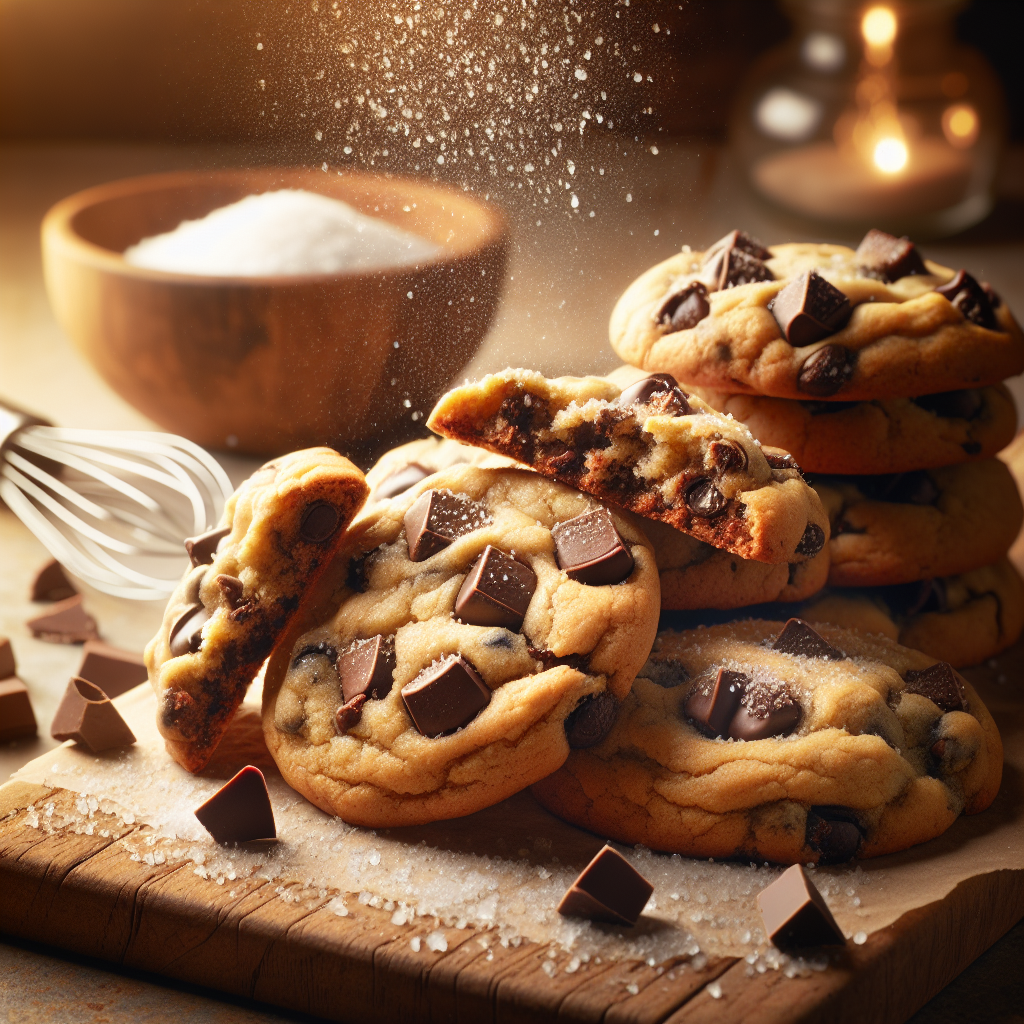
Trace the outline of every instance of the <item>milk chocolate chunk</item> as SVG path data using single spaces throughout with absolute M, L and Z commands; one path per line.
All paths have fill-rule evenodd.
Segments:
M 810 807 L 807 815 L 805 830 L 805 843 L 819 854 L 819 862 L 823 864 L 846 863 L 856 855 L 862 840 L 862 832 L 855 812 L 847 807 L 828 805 Z
M 668 327 L 668 333 L 692 328 L 710 313 L 707 288 L 702 282 L 693 281 L 668 296 L 660 308 L 656 318 L 659 323 Z
M 708 518 L 718 515 L 726 509 L 728 502 L 724 495 L 709 478 L 701 478 L 688 485 L 684 494 L 684 501 L 691 512 L 695 515 Z
M 856 354 L 840 345 L 829 344 L 823 346 L 809 356 L 803 363 L 798 376 L 797 386 L 800 391 L 821 398 L 826 398 L 837 393 L 852 377 L 855 369 Z
M 246 766 L 193 813 L 218 844 L 232 844 L 276 838 L 276 827 L 272 808 L 264 776 L 255 766 Z
M 906 236 L 899 238 L 877 229 L 871 229 L 865 235 L 856 251 L 856 256 L 860 265 L 890 283 L 906 276 L 927 274 L 928 272 L 918 251 Z
M 793 456 L 788 452 L 783 449 L 765 445 L 761 445 L 761 450 L 770 468 L 780 470 L 785 470 L 794 469 L 798 472 L 802 472 L 801 468 Z
M 471 664 L 460 655 L 453 654 L 441 659 L 422 671 L 408 684 L 402 688 L 401 695 L 416 727 L 423 735 L 434 738 L 467 725 L 490 702 L 490 691 Z
M 979 389 L 965 389 L 916 397 L 911 400 L 916 405 L 940 417 L 973 420 L 982 410 L 985 404 Z
M 319 501 L 311 504 L 304 512 L 301 519 L 299 532 L 302 539 L 310 543 L 318 544 L 323 543 L 333 536 L 336 531 L 340 521 L 340 514 L 338 508 L 329 502 Z
M 636 382 L 622 391 L 617 401 L 618 405 L 625 407 L 632 405 L 655 405 L 659 412 L 670 413 L 677 415 L 685 415 L 691 412 L 687 395 L 679 386 L 674 377 L 666 373 L 658 373 Z
M 739 443 L 728 439 L 721 439 L 710 442 L 709 451 L 711 460 L 717 469 L 723 472 L 734 471 L 741 471 L 746 468 L 748 462 L 745 450 Z
M 766 260 L 772 257 L 771 251 L 757 239 L 746 232 L 734 229 L 714 243 L 705 253 L 705 259 L 723 249 L 731 247 L 738 249 L 760 260 Z
M 337 658 L 337 669 L 341 683 L 343 699 L 347 703 L 360 694 L 372 699 L 383 699 L 392 689 L 396 658 L 394 637 L 379 634 L 371 638 L 357 641 Z
M 551 531 L 555 546 L 558 565 L 572 579 L 584 584 L 596 586 L 616 584 L 628 578 L 634 569 L 634 558 L 623 543 L 609 511 L 601 507 L 554 526 Z
M 215 582 L 225 597 L 228 603 L 233 609 L 238 607 L 243 603 L 244 585 L 240 579 L 226 574 L 218 574 L 215 578 Z
M 845 656 L 821 636 L 810 624 L 798 618 L 790 618 L 780 633 L 771 644 L 771 649 L 778 652 L 796 656 L 834 660 L 842 660 Z
M 774 275 L 762 260 L 735 246 L 728 246 L 715 252 L 704 264 L 709 282 L 709 290 L 718 291 L 749 283 L 774 280 Z
M 653 891 L 653 886 L 616 851 L 607 844 L 587 865 L 564 895 L 557 909 L 561 915 L 583 917 L 595 921 L 631 926 L 636 924 Z
M 368 697 L 365 693 L 357 693 L 338 708 L 335 717 L 335 729 L 338 735 L 343 736 L 360 721 L 363 707 Z
M 98 639 L 96 621 L 82 609 L 82 595 L 76 595 L 63 601 L 58 602 L 46 613 L 28 620 L 26 624 L 36 638 L 47 642 L 73 644 Z
M 795 550 L 797 554 L 807 557 L 812 557 L 823 549 L 826 539 L 825 531 L 815 523 L 808 523 L 798 545 Z
M 802 710 L 782 684 L 772 686 L 756 681 L 745 688 L 741 704 L 728 725 L 728 735 L 733 739 L 751 741 L 788 734 L 794 731 L 802 716 Z
M 719 668 L 713 684 L 697 687 L 684 703 L 683 710 L 699 729 L 709 735 L 724 738 L 728 735 L 729 725 L 740 706 L 746 685 L 750 682 L 750 678 L 742 672 Z
M 937 287 L 935 291 L 947 298 L 960 312 L 965 318 L 980 326 L 992 330 L 997 330 L 999 326 L 994 313 L 993 305 L 987 293 L 974 277 L 961 268 L 949 283 Z
M 455 616 L 467 624 L 482 626 L 499 626 L 515 631 L 521 628 L 537 583 L 537 576 L 530 568 L 488 544 L 472 566 L 459 591 L 455 605 Z
M 67 577 L 59 562 L 50 559 L 37 573 L 32 583 L 31 590 L 31 600 L 38 602 L 52 602 L 64 600 L 75 595 L 77 590 Z
M 0 637 L 0 680 L 13 676 L 16 672 L 16 664 L 12 647 L 8 638 L 4 637 Z
M 420 481 L 430 475 L 430 471 L 418 463 L 413 462 L 394 471 L 379 484 L 373 495 L 374 499 L 389 499 L 406 491 Z
M 136 738 L 106 694 L 95 684 L 75 676 L 69 683 L 51 725 L 51 737 L 61 741 L 72 740 L 81 744 L 94 753 L 100 753 L 106 750 L 136 743 Z
M 844 936 L 820 893 L 801 865 L 797 864 L 790 867 L 757 896 L 757 903 L 769 940 L 780 949 L 793 949 L 816 946 L 845 944 Z
M 212 615 L 202 604 L 196 604 L 185 611 L 179 618 L 172 628 L 169 637 L 170 652 L 172 657 L 178 657 L 190 653 L 196 653 L 202 645 L 202 628 Z
M 613 694 L 606 692 L 585 696 L 567 717 L 564 726 L 568 743 L 571 749 L 585 749 L 596 745 L 602 741 L 610 731 L 617 717 L 619 705 Z
M 96 640 L 86 641 L 83 650 L 83 657 L 77 672 L 77 676 L 91 682 L 102 690 L 108 697 L 113 698 L 146 681 L 148 676 L 142 655 L 115 647 Z
M 0 743 L 18 739 L 35 736 L 37 731 L 37 726 L 27 689 L 23 682 L 18 677 L 10 676 L 0 681 Z
M 448 546 L 456 539 L 490 522 L 490 518 L 482 506 L 463 495 L 459 495 L 447 490 L 437 490 L 431 489 L 423 493 L 406 513 L 404 523 L 410 559 L 415 562 L 422 561 Z
M 184 544 L 193 567 L 211 564 L 214 560 L 220 542 L 231 533 L 231 526 L 210 531 L 195 537 L 186 539 Z
M 789 343 L 795 347 L 803 347 L 814 343 L 842 328 L 850 318 L 852 310 L 848 297 L 813 270 L 801 275 L 780 291 L 769 307 L 779 326 Z
M 904 674 L 905 691 L 924 696 L 932 701 L 945 712 L 959 710 L 968 711 L 968 702 L 961 678 L 947 662 L 938 662 L 922 670 L 909 670 Z

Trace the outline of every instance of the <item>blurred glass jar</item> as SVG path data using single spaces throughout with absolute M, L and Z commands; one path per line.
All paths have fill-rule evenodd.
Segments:
M 761 58 L 740 90 L 732 124 L 734 144 L 755 190 L 777 205 L 814 220 L 932 237 L 955 233 L 983 219 L 992 208 L 992 185 L 1006 132 L 1003 99 L 997 79 L 981 55 L 955 41 L 953 19 L 964 0 L 896 0 L 883 4 L 835 0 L 782 0 L 797 27 L 790 41 Z

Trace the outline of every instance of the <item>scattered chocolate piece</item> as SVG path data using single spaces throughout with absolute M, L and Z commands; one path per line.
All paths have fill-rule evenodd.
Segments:
M 64 600 L 75 595 L 77 590 L 67 577 L 60 563 L 55 560 L 51 560 L 40 569 L 33 580 L 31 588 L 31 600 L 35 602 L 54 602 Z
M 709 452 L 711 460 L 717 469 L 723 472 L 736 471 L 742 471 L 747 467 L 748 461 L 744 448 L 737 442 L 727 439 L 720 439 L 711 442 L 709 446 Z
M 141 655 L 114 647 L 97 640 L 90 640 L 85 643 L 83 650 L 83 657 L 76 676 L 84 679 L 100 688 L 108 697 L 113 698 L 148 680 L 148 673 Z
M 112 748 L 135 744 L 136 738 L 108 697 L 98 686 L 82 678 L 73 677 L 69 683 L 51 725 L 51 737 L 61 741 L 72 740 L 85 746 L 92 752 L 97 754 Z
M 28 620 L 26 624 L 36 638 L 47 642 L 72 644 L 99 639 L 95 620 L 83 610 L 81 595 L 76 595 L 63 601 L 55 603 L 48 612 Z
M 469 723 L 490 702 L 490 691 L 471 664 L 460 655 L 449 655 L 420 672 L 401 692 L 405 705 L 417 728 L 423 735 L 434 738 L 462 727 Z
M 844 655 L 820 635 L 810 624 L 798 618 L 790 618 L 780 633 L 771 644 L 771 649 L 778 652 L 796 656 L 834 660 L 842 660 Z
M 616 584 L 628 578 L 633 571 L 634 561 L 632 554 L 624 544 L 607 509 L 601 507 L 554 526 L 551 531 L 555 546 L 558 565 L 572 579 L 584 584 L 596 586 Z
M 491 545 L 487 545 L 473 564 L 460 589 L 455 604 L 455 616 L 467 624 L 481 626 L 499 626 L 515 631 L 521 628 L 537 583 L 536 574 L 527 566 L 517 561 Z
M 729 502 L 715 484 L 709 478 L 701 478 L 689 484 L 684 493 L 684 502 L 693 514 L 708 518 L 714 517 L 724 511 Z
M 223 594 L 228 603 L 233 609 L 237 609 L 243 602 L 244 586 L 240 579 L 226 574 L 218 574 L 215 578 L 215 582 Z
M 746 686 L 740 707 L 736 711 L 728 727 L 728 736 L 734 739 L 752 741 L 791 733 L 799 723 L 802 713 L 801 707 L 792 698 L 784 684 L 772 687 L 756 681 Z
M 724 738 L 728 735 L 730 723 L 740 708 L 745 687 L 751 679 L 742 672 L 719 668 L 714 683 L 709 686 L 697 686 L 683 704 L 684 713 L 706 734 Z
M 839 344 L 829 344 L 823 346 L 809 356 L 803 363 L 798 376 L 797 386 L 800 391 L 823 399 L 835 394 L 853 377 L 857 355 Z
M 482 506 L 463 495 L 459 495 L 447 490 L 437 490 L 431 489 L 423 493 L 405 514 L 404 523 L 410 559 L 415 562 L 423 561 L 449 545 L 456 539 L 490 522 L 490 518 Z
M 935 291 L 947 298 L 960 312 L 965 318 L 980 326 L 992 330 L 1000 329 L 989 296 L 974 277 L 961 268 L 952 280 L 943 285 L 936 287 Z
M 710 309 L 707 287 L 701 282 L 694 280 L 669 296 L 662 304 L 656 317 L 659 323 L 669 327 L 668 334 L 691 328 L 708 316 Z
M 801 865 L 797 864 L 789 868 L 757 896 L 757 903 L 769 940 L 780 949 L 845 944 L 845 938 L 823 898 Z
M 362 708 L 367 699 L 366 693 L 357 693 L 338 708 L 335 717 L 335 729 L 338 735 L 344 735 L 360 721 L 362 713 Z
M 824 546 L 826 538 L 823 528 L 813 523 L 808 523 L 798 545 L 795 550 L 797 554 L 807 557 L 812 557 L 820 552 Z
M 340 521 L 340 513 L 336 506 L 328 502 L 319 501 L 313 503 L 304 511 L 300 524 L 300 534 L 303 540 L 317 544 L 323 543 L 333 536 L 336 531 Z
M 634 404 L 643 405 L 655 404 L 666 413 L 671 412 L 676 415 L 685 415 L 691 412 L 687 395 L 679 386 L 675 378 L 665 372 L 650 376 L 634 383 L 622 391 L 617 401 L 618 406 L 627 407 Z
M 16 672 L 16 664 L 12 647 L 8 638 L 4 637 L 0 637 L 0 680 L 13 676 Z
M 11 676 L 0 680 L 0 743 L 18 739 L 35 736 L 37 731 L 37 726 L 27 689 L 23 682 L 16 677 Z
M 562 898 L 557 909 L 560 914 L 587 918 L 591 920 L 631 926 L 636 924 L 653 891 L 653 886 L 609 845 L 605 845 L 583 870 Z
M 793 347 L 804 347 L 838 331 L 846 324 L 852 313 L 852 308 L 846 295 L 813 270 L 801 275 L 781 290 L 770 304 L 769 308 L 787 340 Z
M 735 246 L 728 246 L 716 251 L 704 261 L 709 291 L 718 291 L 749 283 L 774 280 L 774 274 L 761 259 Z
M 902 504 L 931 505 L 937 501 L 941 493 L 940 489 L 926 469 L 903 473 L 860 477 L 856 480 L 861 493 L 872 500 Z
M 394 637 L 379 634 L 371 638 L 357 641 L 337 658 L 336 666 L 341 682 L 342 694 L 346 705 L 360 694 L 375 699 L 381 699 L 389 693 L 393 684 L 393 675 L 396 665 Z
M 766 260 L 772 257 L 771 251 L 757 239 L 746 232 L 734 229 L 714 243 L 706 250 L 705 259 L 725 248 L 736 248 L 760 260 Z
M 415 462 L 409 464 L 394 471 L 379 484 L 374 493 L 373 497 L 379 500 L 392 498 L 399 494 L 403 493 L 420 481 L 430 475 L 430 470 Z
M 798 472 L 802 473 L 801 468 L 792 455 L 783 449 L 765 445 L 761 445 L 761 450 L 770 468 L 780 470 L 787 470 L 794 469 Z
M 960 390 L 916 397 L 910 400 L 915 404 L 939 417 L 972 420 L 982 411 L 984 403 L 980 390 L 974 389 Z
M 807 816 L 805 830 L 805 842 L 819 854 L 819 862 L 823 864 L 846 863 L 856 855 L 862 839 L 862 833 L 856 814 L 852 809 L 840 806 L 827 805 L 810 807 Z
M 905 276 L 928 274 L 927 269 L 919 252 L 906 236 L 899 238 L 877 229 L 870 229 L 863 238 L 856 251 L 856 257 L 862 267 L 878 275 L 884 280 L 891 283 Z
M 905 691 L 918 694 L 928 698 L 945 712 L 957 710 L 968 711 L 968 700 L 961 678 L 947 662 L 938 662 L 922 670 L 909 670 L 904 674 Z
M 171 656 L 176 657 L 199 651 L 202 643 L 202 628 L 211 617 L 211 613 L 201 604 L 196 604 L 185 611 L 179 618 L 171 630 L 169 638 L 169 645 Z
M 584 697 L 567 717 L 564 724 L 568 745 L 573 749 L 585 749 L 596 745 L 602 741 L 610 731 L 617 717 L 619 704 L 613 694 L 605 691 L 600 693 Z
M 229 535 L 231 531 L 231 526 L 210 531 L 195 537 L 186 539 L 184 545 L 193 567 L 211 564 L 214 560 L 220 541 Z
M 246 766 L 193 813 L 218 844 L 230 844 L 276 838 L 276 827 L 272 808 L 264 776 L 255 766 Z

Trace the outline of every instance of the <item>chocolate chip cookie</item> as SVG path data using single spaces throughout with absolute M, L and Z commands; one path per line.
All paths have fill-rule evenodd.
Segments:
M 288 783 L 322 809 L 355 824 L 376 827 L 421 823 L 464 815 L 502 800 L 556 769 L 573 748 L 597 742 L 606 733 L 654 639 L 660 607 L 658 575 L 651 546 L 633 518 L 531 471 L 455 465 L 368 509 L 353 524 L 337 558 L 291 632 L 293 641 L 270 660 L 264 686 L 264 732 L 269 748 Z
M 659 520 L 710 545 L 750 559 L 778 564 L 804 561 L 817 555 L 827 541 L 827 521 L 820 504 L 790 454 L 761 446 L 743 425 L 684 392 L 668 374 L 649 377 L 624 390 L 601 377 L 548 379 L 533 371 L 510 369 L 455 389 L 440 399 L 427 423 L 438 434 L 515 458 L 544 474 L 649 518 Z
M 272 461 L 253 474 L 228 500 L 219 528 L 185 543 L 192 565 L 169 600 L 159 632 L 146 648 L 145 660 L 158 700 L 158 727 L 172 756 L 189 771 L 198 771 L 206 765 L 255 676 L 299 606 L 304 591 L 323 570 L 369 491 L 362 473 L 346 459 L 327 447 L 298 451 Z
M 1024 371 L 1024 336 L 1006 305 L 991 289 L 971 276 L 924 259 L 910 242 L 872 231 L 857 250 L 838 245 L 795 243 L 765 247 L 741 232 L 733 232 L 704 252 L 684 251 L 643 273 L 618 300 L 610 322 L 610 344 L 625 362 L 649 371 L 668 372 L 683 382 L 720 391 L 807 400 L 873 401 L 991 385 Z
M 572 823 L 621 842 L 699 857 L 729 857 L 785 863 L 838 862 L 896 852 L 939 835 L 962 813 L 982 812 L 996 796 L 1002 772 L 1002 743 L 993 720 L 972 687 L 947 664 L 884 639 L 828 626 L 750 620 L 680 633 L 661 632 L 608 737 L 592 748 L 574 751 L 560 770 L 532 787 L 543 806 Z

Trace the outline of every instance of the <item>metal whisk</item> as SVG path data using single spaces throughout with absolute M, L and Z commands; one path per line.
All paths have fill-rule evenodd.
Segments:
M 0 497 L 64 567 L 105 594 L 140 600 L 163 599 L 177 587 L 186 558 L 182 540 L 214 527 L 233 488 L 223 468 L 200 446 L 176 435 L 141 431 L 109 431 L 59 428 L 0 400 Z

